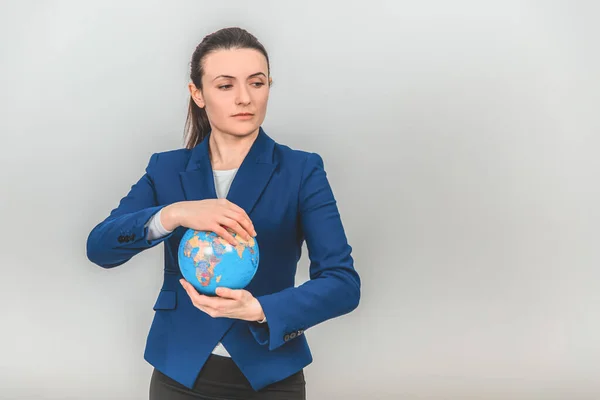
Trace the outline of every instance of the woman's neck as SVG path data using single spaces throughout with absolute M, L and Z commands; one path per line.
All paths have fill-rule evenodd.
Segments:
M 209 152 L 213 170 L 228 170 L 238 168 L 244 160 L 258 134 L 259 129 L 245 136 L 237 136 L 220 132 L 213 129 L 209 142 Z

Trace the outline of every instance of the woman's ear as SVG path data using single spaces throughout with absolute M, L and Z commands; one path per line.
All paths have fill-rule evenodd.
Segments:
M 273 82 L 272 77 L 269 77 L 269 87 L 272 86 Z
M 203 97 L 201 91 L 197 88 L 193 82 L 188 83 L 188 87 L 191 97 L 194 101 L 200 108 L 204 108 L 205 105 Z

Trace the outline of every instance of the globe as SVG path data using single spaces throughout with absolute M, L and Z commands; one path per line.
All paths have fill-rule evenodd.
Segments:
M 184 278 L 189 282 L 201 293 L 207 295 L 216 295 L 216 288 L 222 286 L 233 289 L 241 289 L 247 286 L 255 275 L 259 262 L 259 249 L 256 241 L 252 236 L 248 242 L 243 237 L 232 231 L 229 231 L 238 243 L 235 247 L 228 241 L 210 231 L 200 231 L 189 228 L 182 237 L 178 250 L 179 267 Z

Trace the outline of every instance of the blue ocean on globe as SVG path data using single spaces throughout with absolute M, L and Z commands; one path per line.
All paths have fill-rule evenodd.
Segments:
M 213 232 L 188 229 L 184 234 L 180 242 L 178 253 L 179 266 L 184 278 L 194 286 L 200 293 L 208 295 L 215 295 L 216 288 L 221 286 L 233 289 L 242 289 L 248 285 L 256 273 L 259 262 L 259 247 L 254 237 L 247 241 L 233 231 L 230 232 L 238 243 L 236 247 Z

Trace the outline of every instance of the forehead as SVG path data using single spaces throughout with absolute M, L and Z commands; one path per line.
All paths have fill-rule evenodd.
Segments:
M 207 54 L 203 61 L 204 73 L 207 78 L 211 79 L 220 75 L 228 75 L 243 79 L 250 75 L 258 72 L 262 72 L 268 75 L 268 68 L 265 56 L 257 50 L 253 49 L 221 49 Z

